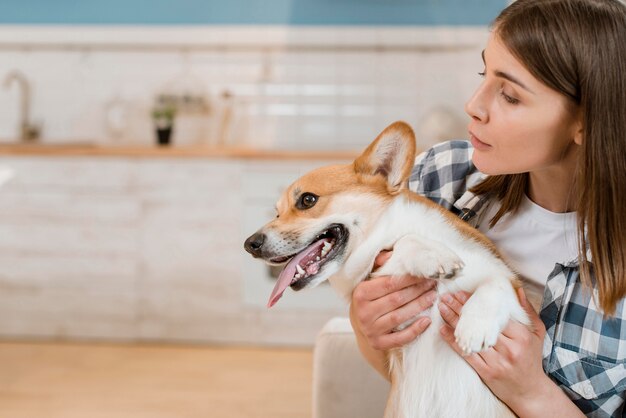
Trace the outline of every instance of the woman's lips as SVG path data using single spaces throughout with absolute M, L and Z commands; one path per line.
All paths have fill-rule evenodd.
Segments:
M 486 150 L 491 148 L 491 145 L 487 144 L 483 142 L 478 138 L 470 131 L 469 133 L 470 137 L 470 141 L 474 148 L 480 150 Z

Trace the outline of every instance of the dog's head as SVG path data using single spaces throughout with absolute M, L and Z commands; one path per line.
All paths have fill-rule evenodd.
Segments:
M 404 122 L 396 122 L 385 129 L 352 164 L 319 168 L 303 176 L 286 189 L 276 204 L 277 216 L 245 241 L 244 248 L 256 258 L 261 258 L 271 264 L 286 264 L 270 297 L 269 308 L 276 303 L 287 287 L 297 290 L 315 286 L 337 273 L 356 247 L 365 240 L 379 216 L 395 196 L 406 188 L 415 157 L 415 138 L 412 128 Z

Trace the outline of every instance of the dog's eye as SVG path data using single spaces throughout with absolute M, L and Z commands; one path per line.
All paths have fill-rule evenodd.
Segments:
M 296 208 L 303 210 L 308 209 L 312 207 L 316 204 L 318 200 L 318 196 L 312 193 L 303 193 L 298 200 L 296 204 Z

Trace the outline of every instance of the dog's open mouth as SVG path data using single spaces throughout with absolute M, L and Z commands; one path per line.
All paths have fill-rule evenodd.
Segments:
M 290 286 L 295 290 L 299 290 L 305 287 L 321 270 L 324 264 L 330 261 L 342 252 L 346 242 L 347 236 L 347 231 L 341 224 L 332 224 L 326 230 L 316 237 L 314 241 L 298 253 L 290 257 L 270 260 L 280 262 L 291 258 L 282 271 L 272 292 L 268 304 L 268 308 L 273 306 L 282 296 L 287 287 Z

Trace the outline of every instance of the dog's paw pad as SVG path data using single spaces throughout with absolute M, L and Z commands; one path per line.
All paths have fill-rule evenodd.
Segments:
M 455 277 L 458 272 L 463 269 L 464 263 L 460 260 L 455 260 L 438 258 L 436 261 L 438 261 L 438 265 L 435 272 L 427 276 L 433 279 L 449 279 Z
M 484 318 L 466 315 L 461 315 L 454 334 L 456 342 L 465 355 L 480 352 L 495 345 L 501 330 L 495 321 L 490 321 Z
M 411 274 L 435 279 L 452 278 L 464 267 L 464 263 L 453 251 L 442 245 L 436 245 L 432 244 L 428 247 L 419 249 L 408 256 L 403 258 L 403 262 L 407 271 Z
M 434 279 L 450 279 L 463 269 L 464 264 L 457 255 L 450 251 L 440 252 L 442 251 L 428 251 L 419 255 L 415 261 L 415 265 L 418 271 L 416 275 L 420 275 Z

